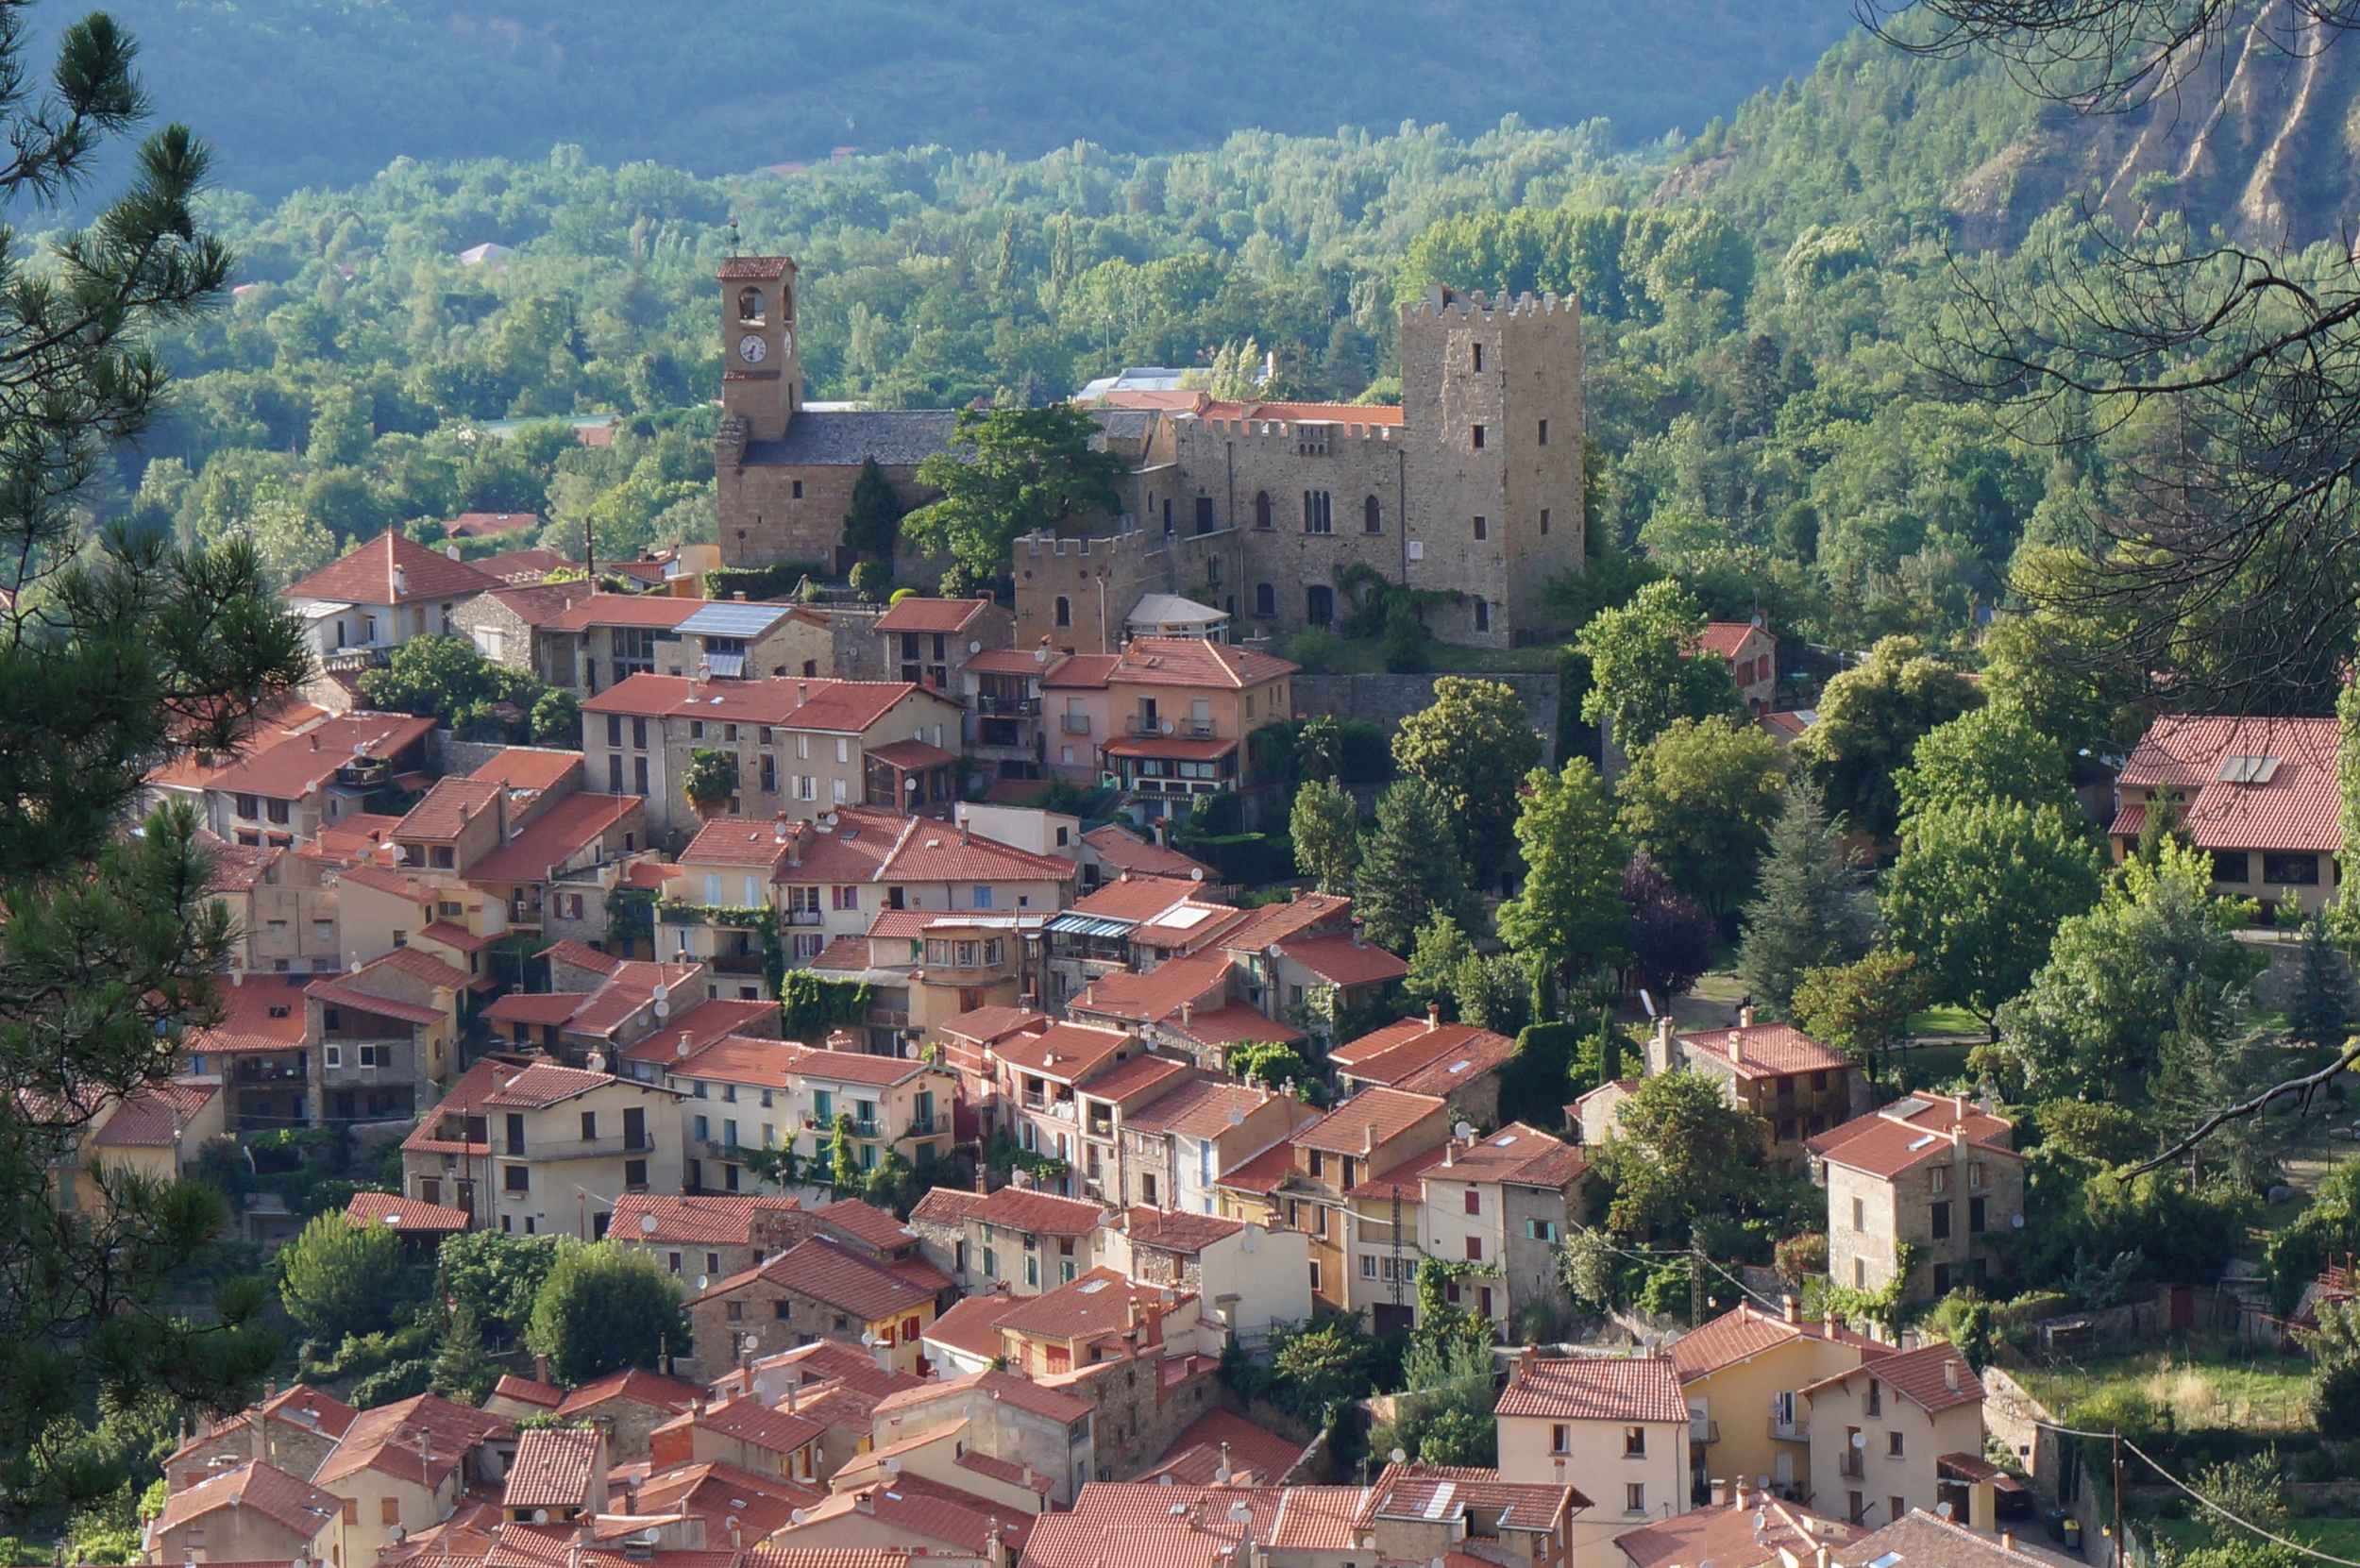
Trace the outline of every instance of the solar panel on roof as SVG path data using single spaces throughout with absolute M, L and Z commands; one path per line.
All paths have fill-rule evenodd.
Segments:
M 732 636 L 741 637 L 758 634 L 790 613 L 790 607 L 768 604 L 725 602 L 706 605 L 680 623 L 676 630 L 683 634 Z
M 1902 1099 L 1887 1108 L 1888 1114 L 1901 1120 L 1907 1120 L 1929 1108 L 1930 1103 L 1914 1096 Z

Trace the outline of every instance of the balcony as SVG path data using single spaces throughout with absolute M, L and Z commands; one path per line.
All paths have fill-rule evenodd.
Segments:
M 1688 1422 L 1690 1442 L 1708 1446 L 1719 1441 L 1718 1424 L 1700 1412 L 1692 1412 Z
M 948 1124 L 936 1118 L 912 1119 L 902 1138 L 931 1138 L 948 1130 Z
M 822 923 L 822 912 L 817 909 L 797 909 L 788 911 L 781 918 L 785 925 L 798 928 L 816 928 Z
M 1211 720 L 1191 720 L 1178 726 L 1178 733 L 1190 738 L 1201 739 L 1209 739 L 1216 738 L 1216 727 Z
M 1162 720 L 1156 717 L 1136 714 L 1128 717 L 1126 726 L 1128 734 L 1137 737 L 1159 736 L 1162 733 Z
M 984 715 L 1018 717 L 1038 717 L 1040 711 L 1040 699 L 1034 697 L 1015 697 L 984 693 L 977 697 L 977 711 Z
M 1092 724 L 1089 716 L 1068 713 L 1061 717 L 1060 728 L 1062 733 L 1069 735 L 1086 736 L 1091 733 Z
M 694 1139 L 704 1155 L 733 1162 L 742 1161 L 753 1146 L 708 1137 Z
M 766 961 L 763 954 L 756 953 L 726 953 L 714 954 L 708 961 L 716 973 L 743 975 L 762 975 L 766 969 Z
M 564 1160 L 649 1155 L 654 1153 L 655 1143 L 651 1137 L 643 1134 L 635 1138 L 619 1133 L 611 1136 L 583 1139 L 522 1143 L 504 1139 L 498 1147 L 502 1157 L 545 1160 Z
M 1113 1120 L 1110 1116 L 1093 1116 L 1088 1120 L 1087 1130 L 1090 1136 L 1104 1139 L 1111 1139 L 1115 1135 Z
M 1799 1442 L 1808 1441 L 1809 1425 L 1801 1411 L 1789 1401 L 1773 1400 L 1771 1406 L 1769 1423 L 1770 1437 L 1778 1441 Z
M 234 1085 L 245 1086 L 304 1082 L 307 1075 L 304 1064 L 300 1061 L 261 1061 L 245 1059 L 240 1061 L 228 1081 Z
M 1841 1478 L 1856 1480 L 1864 1478 L 1864 1463 L 1859 1450 L 1848 1451 L 1839 1461 L 1838 1474 Z
M 889 1028 L 905 1028 L 909 1026 L 909 1015 L 906 1010 L 873 1006 L 866 1012 L 865 1021 L 871 1026 Z

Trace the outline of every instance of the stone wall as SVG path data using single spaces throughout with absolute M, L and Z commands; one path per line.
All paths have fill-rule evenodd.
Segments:
M 1299 717 L 1331 714 L 1338 717 L 1367 720 L 1391 732 L 1409 716 L 1433 705 L 1436 676 L 1378 674 L 1320 675 L 1303 673 L 1293 678 L 1295 710 Z M 1555 672 L 1509 672 L 1480 677 L 1511 685 L 1544 741 L 1543 758 L 1555 758 L 1558 753 L 1558 724 L 1561 682 Z

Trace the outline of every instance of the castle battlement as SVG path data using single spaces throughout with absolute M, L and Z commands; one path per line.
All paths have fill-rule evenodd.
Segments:
M 1357 421 L 1302 421 L 1230 419 L 1187 415 L 1213 434 L 1239 439 L 1267 439 L 1297 444 L 1306 436 L 1315 436 L 1323 442 L 1337 439 L 1391 442 L 1400 427 L 1368 424 Z
M 1019 536 L 1013 543 L 1027 558 L 1038 559 L 1045 553 L 1053 557 L 1088 558 L 1094 554 L 1108 558 L 1119 554 L 1154 555 L 1163 553 L 1164 536 L 1150 530 L 1137 529 L 1102 536 L 1069 537 L 1038 532 Z
M 1535 295 L 1529 291 L 1494 305 L 1482 291 L 1474 291 L 1462 295 L 1438 286 L 1405 311 L 1405 318 L 1416 320 L 1454 319 L 1468 321 L 1503 312 L 1509 316 L 1552 316 L 1559 314 L 1578 315 L 1578 295 Z

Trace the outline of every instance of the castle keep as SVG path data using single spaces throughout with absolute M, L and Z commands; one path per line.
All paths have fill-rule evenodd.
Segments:
M 1552 632 L 1546 584 L 1583 565 L 1582 340 L 1577 302 L 1551 297 L 1492 301 L 1439 287 L 1403 312 L 1401 407 L 1198 401 L 1188 410 L 1096 409 L 1107 443 L 1129 464 L 1120 512 L 1084 539 L 1025 538 L 1016 548 L 1017 642 L 1097 653 L 1118 646 L 1124 617 L 1145 592 L 1180 594 L 1227 612 L 1233 635 L 1284 635 L 1341 618 L 1356 565 L 1392 582 L 1446 596 L 1424 609 L 1427 626 L 1446 642 L 1502 647 Z M 796 339 L 794 262 L 786 257 L 732 258 L 719 270 L 724 358 L 723 421 L 716 445 L 721 557 L 727 565 L 836 562 L 843 516 L 863 460 L 874 457 L 906 507 L 931 498 L 915 481 L 917 464 L 950 444 L 956 411 L 862 411 L 806 407 Z

